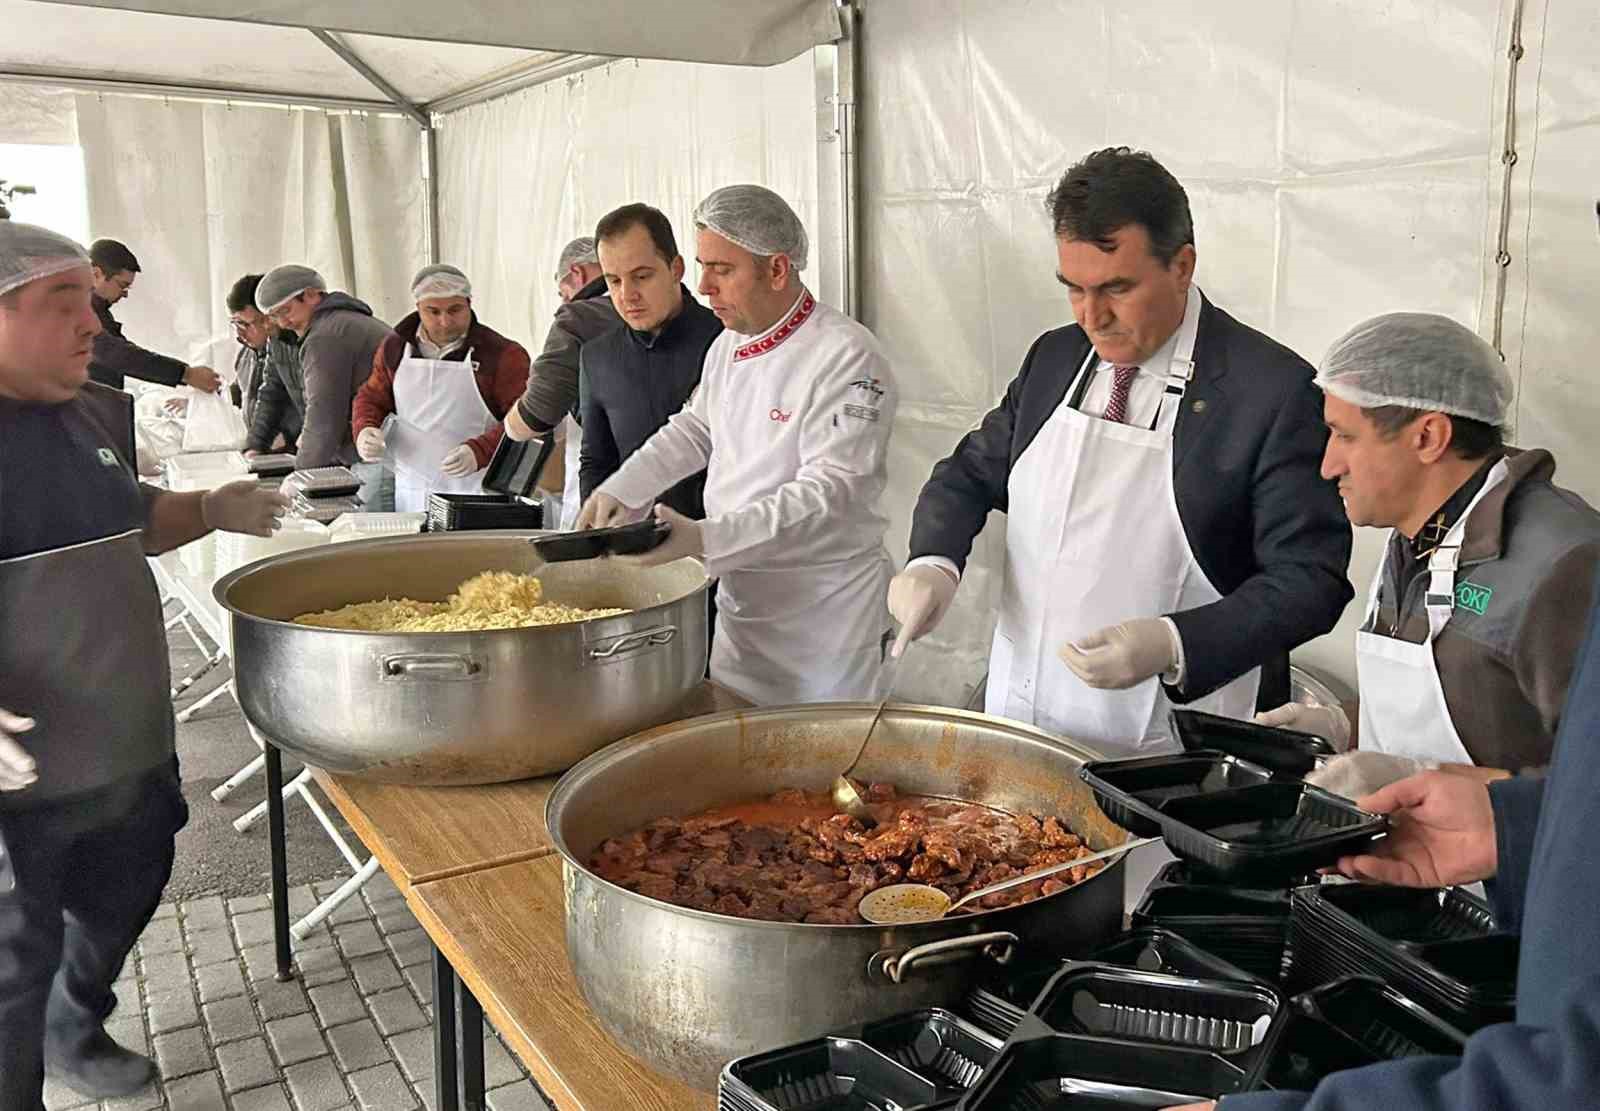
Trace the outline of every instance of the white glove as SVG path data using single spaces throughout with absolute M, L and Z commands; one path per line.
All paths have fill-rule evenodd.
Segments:
M 356 447 L 358 455 L 364 462 L 372 463 L 381 461 L 385 451 L 385 439 L 381 430 L 375 427 L 368 427 L 361 430 L 356 439 Z
M 445 456 L 440 466 L 442 474 L 449 477 L 464 477 L 474 473 L 480 469 L 475 454 L 469 445 L 463 444 L 455 448 Z
M 629 523 L 635 512 L 615 497 L 601 490 L 596 490 L 585 500 L 574 525 L 575 530 L 584 530 L 613 527 Z
M 619 555 L 612 558 L 620 565 L 634 567 L 654 567 L 688 557 L 700 557 L 704 551 L 703 537 L 700 523 L 664 505 L 657 504 L 654 509 L 655 520 L 670 526 L 671 531 L 666 541 L 650 551 L 636 555 Z
M 1424 771 L 1436 768 L 1437 764 L 1379 752 L 1355 751 L 1339 755 L 1305 777 L 1306 782 L 1354 801 L 1371 794 L 1392 783 Z
M 1315 735 L 1329 741 L 1338 752 L 1343 752 L 1350 747 L 1350 722 L 1343 709 L 1337 706 L 1326 707 L 1290 702 L 1271 710 L 1257 713 L 1254 718 L 1255 724 L 1298 731 Z
M 1069 669 L 1089 686 L 1099 689 L 1126 689 L 1150 678 L 1172 670 L 1177 664 L 1178 650 L 1173 629 L 1161 618 L 1144 618 L 1124 622 L 1103 629 L 1061 647 L 1058 654 Z
M 291 502 L 283 493 L 259 486 L 253 480 L 241 480 L 220 487 L 205 494 L 200 501 L 203 523 L 211 529 L 269 538 L 278 528 Z
M 13 734 L 27 732 L 35 726 L 33 719 L 19 716 L 0 708 L 0 791 L 14 791 L 28 787 L 37 781 L 36 762 L 13 738 Z
M 959 585 L 958 580 L 942 567 L 928 563 L 905 569 L 894 577 L 889 585 L 887 601 L 889 612 L 902 628 L 890 652 L 891 658 L 899 658 L 909 643 L 931 632 L 942 619 L 952 602 Z

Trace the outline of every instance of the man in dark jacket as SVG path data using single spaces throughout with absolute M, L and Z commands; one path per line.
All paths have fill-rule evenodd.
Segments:
M 1049 198 L 1062 282 L 1079 323 L 1041 335 L 1000 403 L 934 470 L 914 510 L 908 567 L 892 584 L 888 601 L 907 641 L 931 630 L 950 603 L 973 542 L 992 509 L 1008 513 L 1004 583 L 985 708 L 1120 755 L 1168 746 L 1168 701 L 1241 718 L 1288 700 L 1288 650 L 1330 630 L 1352 593 L 1346 574 L 1352 539 L 1334 485 L 1318 475 L 1325 435 L 1312 369 L 1303 359 L 1207 302 L 1192 281 L 1197 253 L 1187 198 L 1181 185 L 1149 155 L 1111 147 L 1071 167 Z
M 216 392 L 220 387 L 220 379 L 212 367 L 190 366 L 180 360 L 150 351 L 125 338 L 122 328 L 111 313 L 111 307 L 128 296 L 141 269 L 137 259 L 128 247 L 115 239 L 99 239 L 92 244 L 90 250 L 93 280 L 92 304 L 102 327 L 94 342 L 89 371 L 92 380 L 117 389 L 123 388 L 126 376 L 169 386 L 188 385 L 206 392 Z
M 390 511 L 393 507 L 393 480 L 380 464 L 361 464 L 355 448 L 351 424 L 352 401 L 371 371 L 375 352 L 391 331 L 387 324 L 375 318 L 369 305 L 343 292 L 328 292 L 323 277 L 311 268 L 284 264 L 265 275 L 257 289 L 257 307 L 281 327 L 300 335 L 300 363 L 303 372 L 305 407 L 296 465 L 301 469 L 338 465 L 350 466 L 363 479 L 362 500 L 371 511 Z
M 90 261 L 81 246 L 43 229 L 0 220 L 0 541 L 0 867 L 0 1109 L 42 1111 L 45 1073 L 92 1100 L 131 1095 L 153 1079 L 153 1062 L 113 1041 L 103 1024 L 119 1002 L 113 990 L 127 956 L 157 907 L 174 859 L 174 835 L 187 818 L 175 757 L 168 657 L 159 595 L 146 559 L 220 529 L 270 536 L 286 499 L 247 480 L 202 493 L 172 493 L 138 484 L 131 456 L 132 399 L 88 380 L 87 365 L 99 323 L 91 305 Z
M 688 401 L 699 383 L 706 350 L 723 328 L 715 314 L 695 300 L 682 282 L 685 267 L 669 221 L 658 209 L 642 204 L 630 204 L 602 218 L 596 230 L 597 248 L 604 279 L 625 326 L 596 338 L 582 348 L 580 387 L 582 425 L 580 496 L 586 498 Z M 704 519 L 703 495 L 705 476 L 703 471 L 671 487 L 658 501 L 693 519 Z
M 1366 810 L 1391 815 L 1391 832 L 1374 855 L 1341 860 L 1340 871 L 1359 880 L 1428 888 L 1486 880 L 1498 927 L 1521 934 L 1515 1021 L 1488 1026 L 1470 1037 L 1460 1057 L 1416 1056 L 1331 1074 L 1311 1092 L 1261 1092 L 1224 1097 L 1216 1107 L 1221 1111 L 1582 1111 L 1600 1106 L 1600 1055 L 1595 1046 L 1600 1024 L 1600 871 L 1593 863 L 1600 772 L 1600 599 L 1589 610 L 1588 631 L 1574 670 L 1548 777 L 1519 776 L 1486 784 L 1472 777 L 1434 770 L 1392 784 L 1358 802 Z M 1173 1111 L 1210 1111 L 1210 1103 Z
M 294 453 L 303 420 L 303 391 L 291 396 L 284 385 L 285 376 L 300 384 L 298 336 L 277 327 L 255 306 L 255 294 L 263 275 L 247 274 L 234 283 L 225 297 L 232 327 L 240 347 L 235 366 L 234 403 L 241 408 L 248 435 L 245 454 L 252 455 L 275 449 L 281 440 L 282 450 Z M 268 407 L 264 409 L 260 400 L 268 393 L 268 383 L 274 386 Z
M 563 303 L 557 310 L 541 353 L 534 359 L 525 393 L 505 419 L 506 434 L 519 442 L 550 433 L 577 412 L 579 396 L 580 351 L 585 343 L 617 327 L 621 322 L 601 275 L 594 238 L 580 237 L 563 246 L 554 277 Z M 546 467 L 546 482 L 540 483 L 549 495 L 562 489 L 555 506 L 546 505 L 547 520 L 558 507 L 561 527 L 570 527 L 579 510 L 578 481 L 580 431 L 570 421 L 565 434 L 569 437 L 562 470 L 563 484 L 557 488 L 552 482 L 556 467 Z

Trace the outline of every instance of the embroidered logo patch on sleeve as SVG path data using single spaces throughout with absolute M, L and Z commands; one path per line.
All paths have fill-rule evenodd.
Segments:
M 869 422 L 877 422 L 879 418 L 879 410 L 870 407 L 851 404 L 846 404 L 843 408 L 846 416 Z
M 1485 613 L 1493 594 L 1494 589 L 1463 581 L 1457 585 L 1455 595 L 1457 605 L 1480 616 Z

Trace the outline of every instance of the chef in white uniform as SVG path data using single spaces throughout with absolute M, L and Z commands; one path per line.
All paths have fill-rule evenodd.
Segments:
M 885 457 L 895 410 L 895 387 L 888 364 L 874 336 L 857 322 L 815 299 L 798 276 L 807 262 L 807 234 L 782 197 L 757 185 L 719 188 L 694 213 L 701 292 L 726 328 L 707 351 L 701 384 L 691 401 L 592 494 L 579 517 L 578 528 L 612 525 L 643 517 L 661 492 L 704 467 L 706 520 L 696 522 L 658 504 L 655 517 L 672 525 L 672 535 L 663 546 L 635 561 L 652 565 L 688 556 L 701 557 L 720 588 L 710 676 L 758 704 L 877 698 L 890 623 L 883 601 L 892 566 L 882 544 L 887 522 L 877 507 L 885 484 Z
M 1336 480 L 1351 522 L 1390 530 L 1355 641 L 1360 711 L 1359 748 L 1312 774 L 1311 781 L 1356 798 L 1427 767 L 1441 766 L 1490 778 L 1549 764 L 1583 630 L 1576 618 L 1588 605 L 1600 556 L 1600 515 L 1578 496 L 1552 484 L 1555 462 L 1547 451 L 1507 448 L 1502 435 L 1513 393 L 1511 375 L 1495 350 L 1469 329 L 1442 315 L 1394 312 L 1365 321 L 1332 345 L 1318 375 L 1330 434 L 1322 473 Z M 1343 747 L 1351 733 L 1342 709 L 1289 703 L 1259 716 L 1261 722 L 1320 734 Z

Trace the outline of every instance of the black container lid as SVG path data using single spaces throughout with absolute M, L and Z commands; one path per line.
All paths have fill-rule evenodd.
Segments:
M 535 539 L 533 544 L 540 557 L 549 563 L 593 559 L 609 555 L 641 554 L 661 545 L 670 534 L 670 527 L 651 518 L 628 525 L 556 534 Z
M 481 483 L 483 490 L 520 499 L 538 499 L 537 484 L 554 449 L 554 434 L 545 434 L 520 443 L 508 435 L 503 435 L 485 470 Z
M 1173 709 L 1170 714 L 1173 734 L 1187 751 L 1210 750 L 1223 752 L 1261 765 L 1276 774 L 1299 778 L 1315 769 L 1318 758 L 1336 755 L 1336 750 L 1330 741 L 1314 734 L 1267 726 L 1193 710 Z

